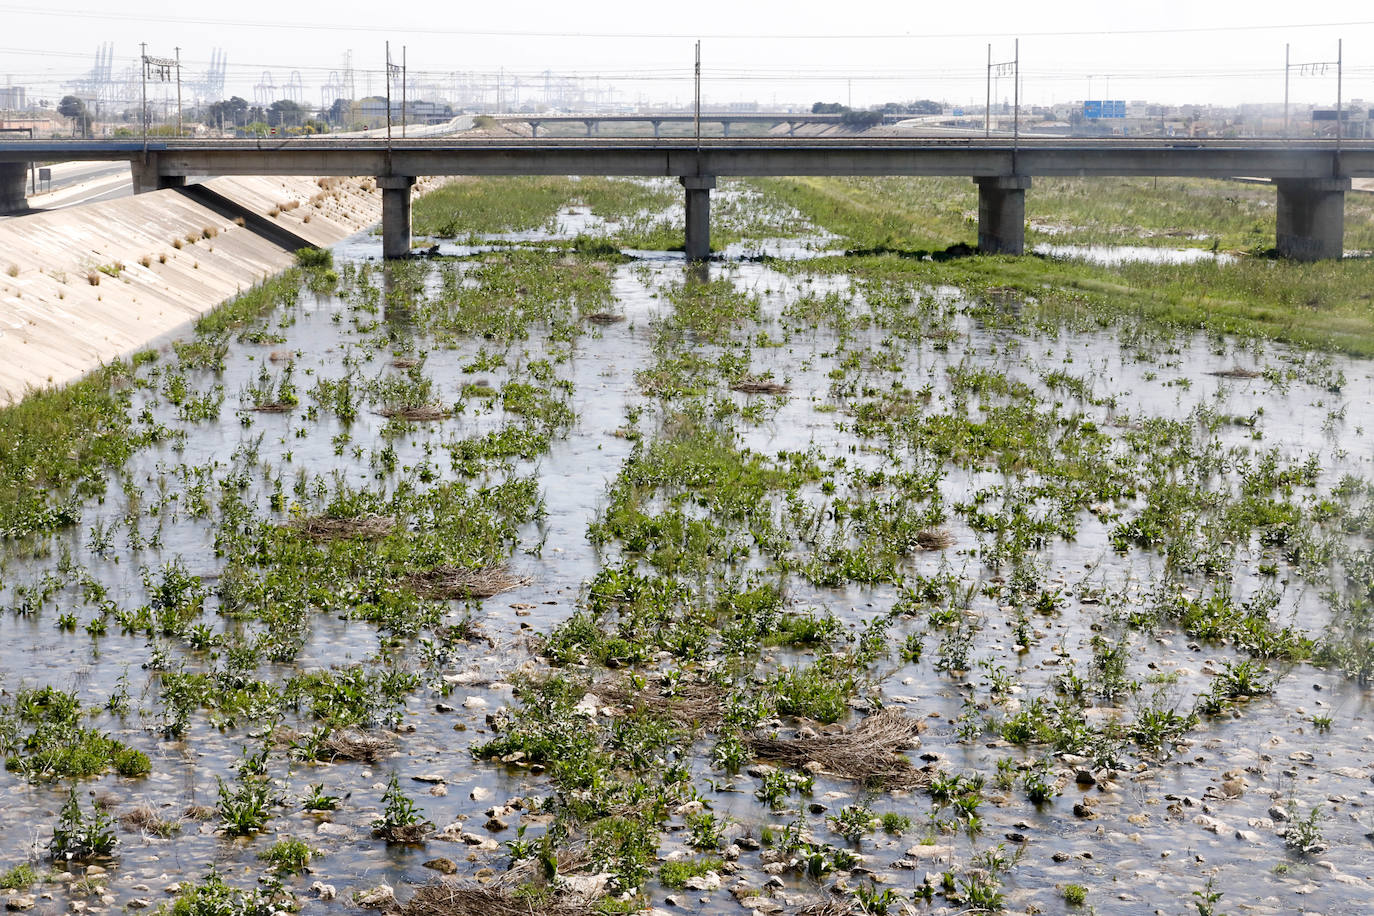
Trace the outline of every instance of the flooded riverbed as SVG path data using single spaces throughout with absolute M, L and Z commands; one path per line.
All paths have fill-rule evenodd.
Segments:
M 1368 565 L 1374 366 L 1266 343 L 1046 314 L 1019 292 L 922 287 L 880 267 L 834 270 L 830 239 L 740 242 L 724 260 L 689 269 L 675 256 L 578 255 L 556 243 L 608 228 L 581 208 L 561 212 L 555 229 L 439 246 L 439 258 L 383 265 L 371 235 L 338 246 L 333 267 L 306 270 L 264 316 L 142 362 L 131 382 L 131 414 L 152 441 L 79 506 L 79 525 L 7 542 L 0 577 L 11 612 L 0 617 L 7 754 L 0 864 L 52 875 L 9 892 L 38 913 L 157 906 L 212 878 L 317 912 L 355 910 L 354 896 L 388 884 L 402 907 L 442 875 L 482 883 L 521 863 L 534 905 L 720 912 L 968 911 L 1077 912 L 1075 886 L 1100 913 L 1186 913 L 1215 894 L 1216 912 L 1366 912 L 1374 746 L 1361 621 Z M 83 821 L 109 811 L 113 850 L 67 857 L 51 843 L 72 789 Z M 147 755 L 148 765 L 64 773 L 83 728 Z M 865 779 L 850 738 L 875 722 L 900 723 L 886 778 Z M 305 870 L 276 867 L 293 839 L 313 850 Z M 420 842 L 394 841 L 413 819 Z

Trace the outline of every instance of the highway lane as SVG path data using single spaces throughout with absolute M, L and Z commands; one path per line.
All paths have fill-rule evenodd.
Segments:
M 43 167 L 51 169 L 51 182 L 39 183 L 39 192 L 28 196 L 29 212 L 56 209 L 131 196 L 133 192 L 129 163 L 121 160 L 97 161 L 56 162 Z

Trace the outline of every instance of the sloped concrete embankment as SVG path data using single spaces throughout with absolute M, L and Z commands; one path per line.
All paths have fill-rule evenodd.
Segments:
M 0 405 L 16 402 L 29 390 L 64 385 L 184 327 L 228 299 L 294 264 L 294 255 L 284 242 L 294 237 L 321 248 L 333 244 L 380 220 L 381 196 L 371 178 L 225 177 L 203 183 L 211 193 L 200 202 L 175 189 L 0 221 Z M 284 231 L 267 236 L 253 230 L 253 213 Z

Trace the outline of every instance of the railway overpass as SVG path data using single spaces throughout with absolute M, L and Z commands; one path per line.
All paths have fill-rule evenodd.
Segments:
M 686 191 L 685 250 L 690 260 L 708 257 L 710 192 L 722 176 L 968 176 L 978 185 L 980 251 L 1020 255 L 1024 250 L 1025 196 L 1035 177 L 1173 176 L 1219 178 L 1264 177 L 1277 186 L 1276 248 L 1283 257 L 1308 261 L 1342 256 L 1345 194 L 1354 178 L 1374 178 L 1374 142 L 1024 140 L 867 138 L 822 139 L 604 140 L 411 140 L 302 138 L 285 140 L 209 140 L 129 141 L 0 141 L 0 210 L 22 208 L 28 161 L 129 160 L 136 193 L 184 185 L 189 178 L 222 175 L 375 175 L 383 192 L 383 253 L 387 258 L 407 255 L 411 243 L 410 189 L 417 176 L 603 175 L 678 178 Z

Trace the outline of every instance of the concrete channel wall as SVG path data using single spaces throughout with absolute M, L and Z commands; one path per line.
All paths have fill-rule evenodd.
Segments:
M 28 390 L 64 385 L 190 325 L 204 313 L 295 263 L 293 253 L 282 241 L 294 237 L 318 247 L 329 246 L 380 220 L 382 199 L 373 178 L 239 177 L 217 178 L 203 183 L 216 207 L 173 189 L 59 210 L 33 213 L 0 221 L 0 406 L 20 400 Z M 253 230 L 255 214 L 283 230 L 272 240 Z M 231 214 L 247 213 L 244 226 Z

